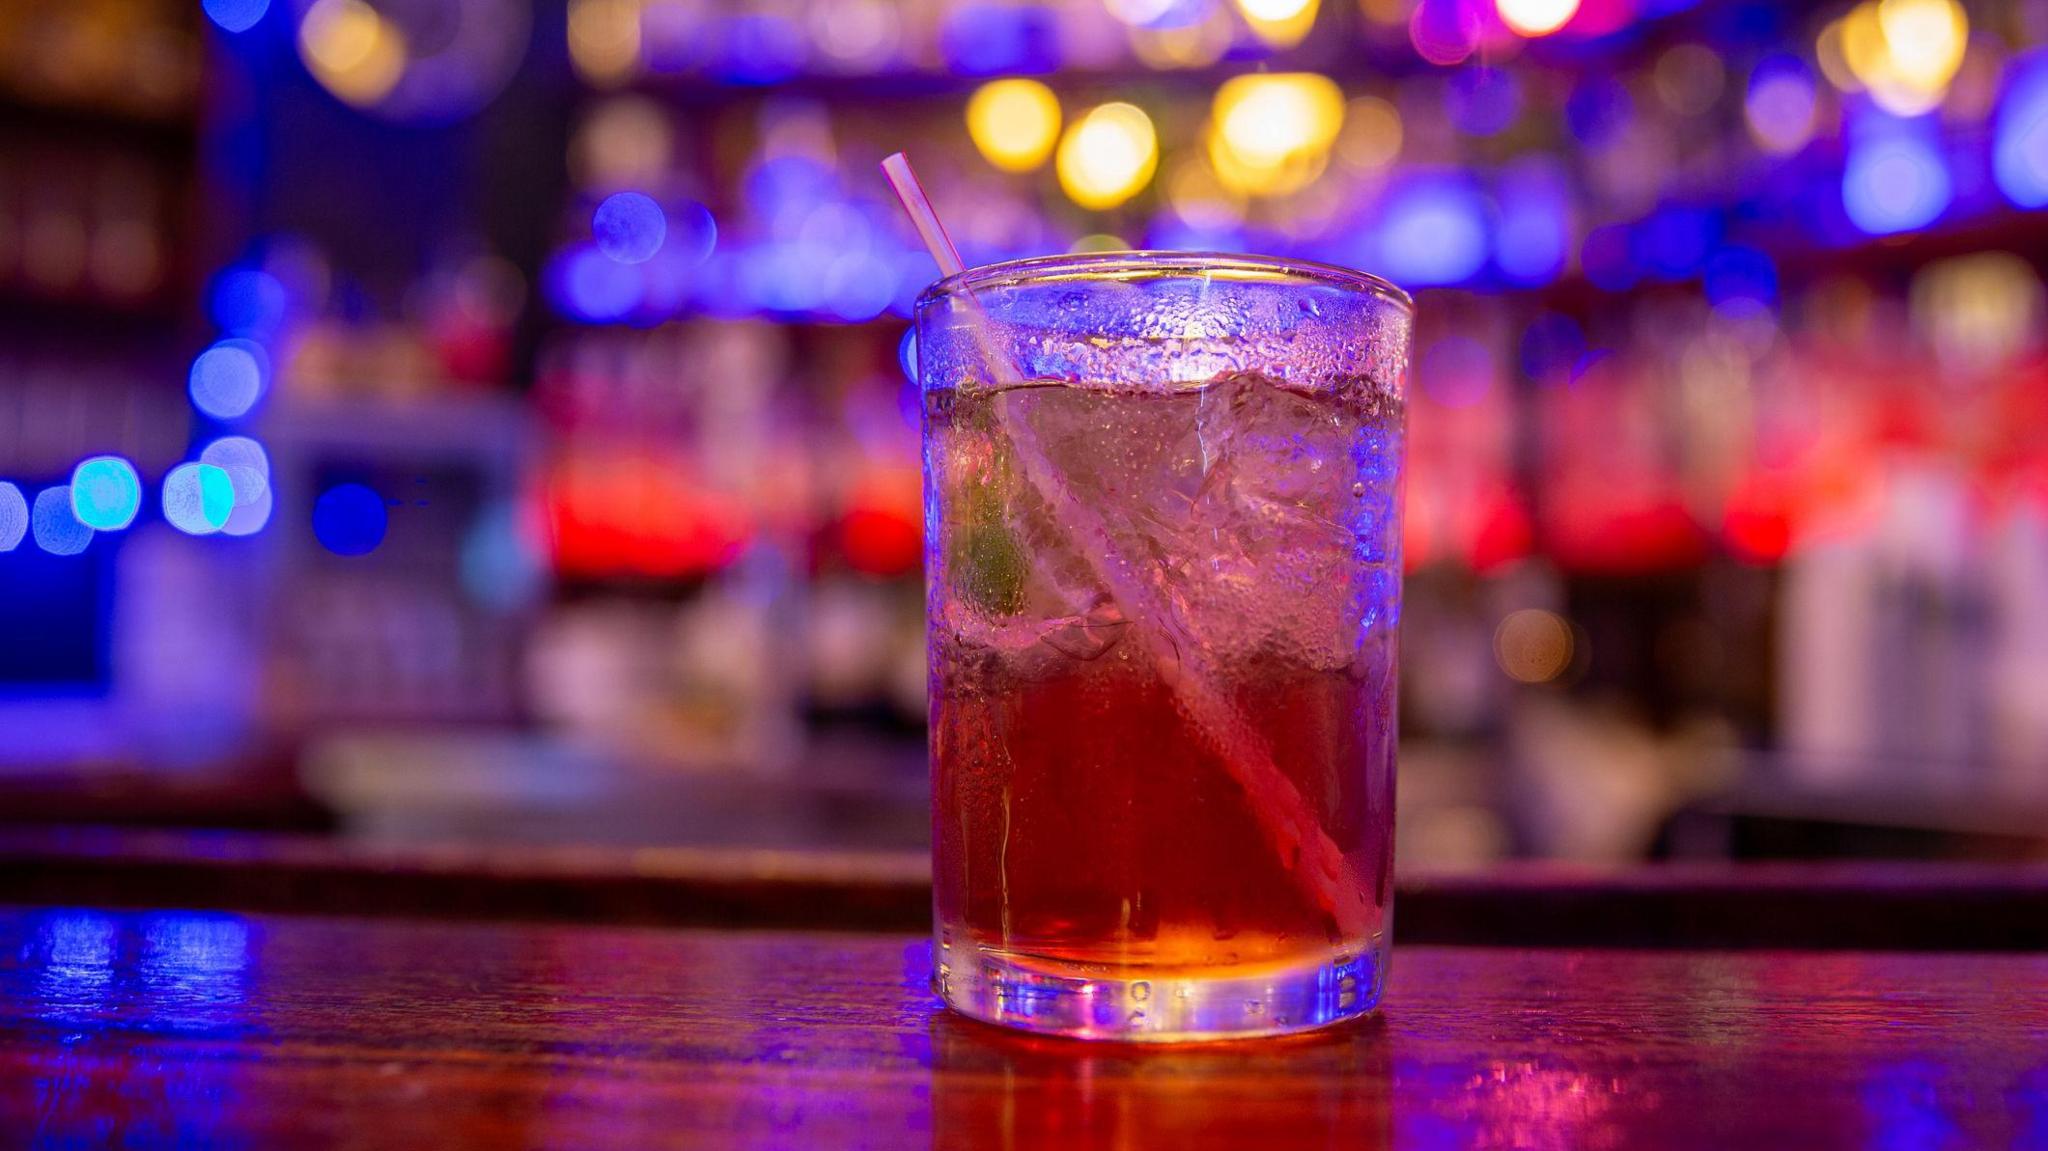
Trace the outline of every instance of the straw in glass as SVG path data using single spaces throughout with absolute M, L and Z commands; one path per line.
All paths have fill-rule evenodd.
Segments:
M 1157 673 L 1172 689 L 1179 707 L 1214 750 L 1248 798 L 1264 835 L 1285 865 L 1303 879 L 1320 906 L 1331 915 L 1341 935 L 1350 939 L 1365 930 L 1369 896 L 1357 875 L 1287 775 L 1281 771 L 1258 732 L 1215 687 L 1214 670 L 1198 644 L 1175 645 L 1163 625 L 1167 616 L 1147 585 L 1119 555 L 1109 531 L 1090 507 L 1073 495 L 1044 454 L 1028 421 L 1014 418 L 1006 405 L 996 404 L 997 420 L 1018 458 L 1026 482 L 1052 512 L 1061 529 L 1086 545 L 1079 549 L 1094 576 L 1123 609 Z M 964 271 L 964 265 L 903 152 L 884 159 L 882 169 L 944 277 Z M 992 332 L 969 291 L 972 331 L 985 363 L 999 384 L 1020 384 L 1022 373 L 996 350 Z

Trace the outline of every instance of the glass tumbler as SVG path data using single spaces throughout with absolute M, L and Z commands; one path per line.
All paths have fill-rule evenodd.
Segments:
M 1202 254 L 1134 252 L 1018 261 L 975 268 L 937 283 L 916 306 L 917 360 L 923 403 L 937 993 L 957 1011 L 997 1024 L 1081 1038 L 1169 1041 L 1294 1032 L 1370 1012 L 1384 987 L 1391 905 L 1404 403 L 1413 304 L 1397 287 L 1367 274 L 1288 260 Z

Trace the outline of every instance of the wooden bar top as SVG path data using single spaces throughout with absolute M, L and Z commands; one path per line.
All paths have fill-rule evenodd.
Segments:
M 47 908 L 0 908 L 0 1146 L 64 1147 L 1170 1148 L 1800 1148 L 2048 1145 L 2048 957 L 1980 954 L 1397 947 L 1388 1002 L 1377 1019 L 1303 1038 L 1161 1051 L 1018 1037 L 950 1016 L 928 994 L 929 946 L 915 936 L 608 927 Z

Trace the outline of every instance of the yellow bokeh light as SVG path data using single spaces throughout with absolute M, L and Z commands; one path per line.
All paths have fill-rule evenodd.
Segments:
M 1073 243 L 1068 250 L 1072 254 L 1108 253 L 1130 250 L 1130 245 L 1123 238 L 1107 233 L 1094 233 L 1082 236 Z
M 388 95 L 402 77 L 408 61 L 403 35 L 364 0 L 317 0 L 307 11 L 299 28 L 298 45 L 302 59 L 315 79 L 340 100 L 356 106 L 373 105 Z
M 973 143 L 990 164 L 1004 171 L 1021 172 L 1040 167 L 1050 155 L 1059 138 L 1061 111 L 1057 97 L 1048 86 L 1034 80 L 1018 78 L 992 81 L 981 86 L 971 97 L 966 110 L 966 123 Z
M 1134 55 L 1147 66 L 1156 69 L 1202 68 L 1215 64 L 1229 49 L 1236 33 L 1226 11 L 1212 7 L 1202 19 L 1183 26 L 1155 28 L 1132 27 L 1127 30 Z
M 1576 645 L 1571 623 L 1555 612 L 1532 608 L 1512 612 L 1502 620 L 1495 633 L 1494 645 L 1497 664 L 1508 676 L 1521 683 L 1535 684 L 1555 680 L 1572 666 Z
M 1372 96 L 1360 96 L 1349 101 L 1346 107 L 1345 120 L 1336 145 L 1337 154 L 1349 166 L 1364 171 L 1379 171 L 1391 165 L 1400 155 L 1403 142 L 1403 130 L 1398 111 L 1386 100 Z
M 1415 4 L 1415 0 L 1359 0 L 1360 13 L 1371 23 L 1390 28 L 1403 26 L 1408 22 Z
M 1538 37 L 1554 33 L 1570 21 L 1580 7 L 1580 0 L 1497 0 L 1496 7 L 1501 20 L 1513 31 L 1525 37 Z
M 1149 116 L 1132 104 L 1117 102 L 1098 106 L 1070 126 L 1058 146 L 1055 163 L 1061 188 L 1079 207 L 1102 211 L 1122 204 L 1144 188 L 1156 170 L 1158 155 L 1157 137 Z
M 1164 183 L 1166 201 L 1180 219 L 1194 227 L 1212 231 L 1222 231 L 1242 224 L 1245 216 L 1244 195 L 1222 182 L 1204 155 L 1184 154 L 1171 166 Z
M 1254 34 L 1269 47 L 1288 48 L 1301 43 L 1312 29 L 1318 13 L 1319 0 L 1235 0 L 1239 11 Z
M 1893 71 L 1910 85 L 1929 91 L 1944 91 L 1962 64 L 1968 36 L 1968 21 L 1963 9 L 1953 0 L 1881 0 L 1876 6 L 1876 17 L 1882 32 Z
M 1967 45 L 1968 20 L 1956 0 L 1866 0 L 1824 31 L 1816 48 L 1825 75 L 1843 91 L 1867 90 L 1873 101 L 1891 113 L 1908 116 L 1922 114 L 1939 105 L 1962 62 Z
M 599 86 L 617 86 L 632 78 L 640 64 L 641 40 L 641 0 L 570 0 L 567 23 L 567 36 L 572 66 L 586 82 Z
M 1839 18 L 1826 24 L 1817 37 L 1815 47 L 1816 61 L 1823 75 L 1837 91 L 1856 92 L 1862 91 L 1862 85 L 1848 65 L 1845 50 L 1845 20 Z
M 1247 194 L 1274 196 L 1299 190 L 1322 173 L 1330 148 L 1342 131 L 1345 109 L 1343 93 L 1333 81 L 1315 73 L 1250 74 L 1233 78 L 1219 87 L 1213 103 L 1209 145 L 1210 162 L 1225 184 Z

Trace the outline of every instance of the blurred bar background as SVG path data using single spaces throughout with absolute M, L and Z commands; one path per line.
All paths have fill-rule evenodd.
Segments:
M 1363 267 L 1417 290 L 1421 315 L 1413 386 L 1400 843 L 1404 863 L 1455 869 L 1507 858 L 2048 858 L 2048 388 L 2042 272 L 2048 241 L 2048 1 L 1615 0 L 0 0 L 0 821 L 324 831 L 362 842 L 920 850 L 927 839 L 917 397 L 906 315 L 934 272 L 875 171 L 884 153 L 907 147 L 969 261 L 1125 247 L 1261 251 Z

